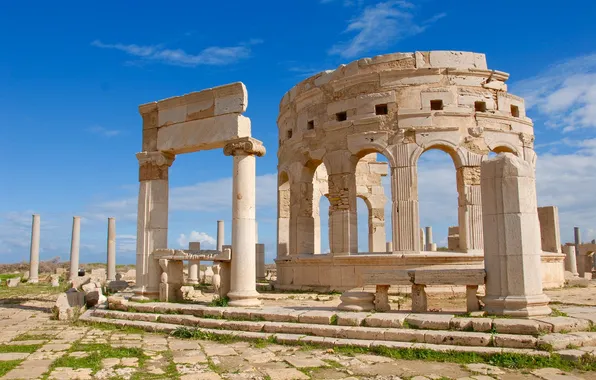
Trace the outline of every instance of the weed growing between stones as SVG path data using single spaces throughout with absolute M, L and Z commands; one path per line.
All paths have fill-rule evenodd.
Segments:
M 0 353 L 32 353 L 34 352 L 42 346 L 42 344 L 31 345 L 27 345 L 23 344 L 24 345 L 0 345 Z
M 227 307 L 229 302 L 229 298 L 227 297 L 215 297 L 209 304 L 208 306 L 217 307 Z
M 215 334 L 210 332 L 206 332 L 197 328 L 192 329 L 185 327 L 179 327 L 170 334 L 170 335 L 178 338 L 191 339 L 196 339 L 214 341 L 222 343 L 231 343 L 235 342 L 242 341 L 241 339 L 229 334 Z
M 102 360 L 108 358 L 137 358 L 140 368 L 149 357 L 144 354 L 141 348 L 133 347 L 113 347 L 109 344 L 101 344 L 97 343 L 91 344 L 83 344 L 77 341 L 68 351 L 65 355 L 53 362 L 48 373 L 59 367 L 67 367 L 75 369 L 82 368 L 91 368 L 94 372 L 101 369 Z M 73 357 L 68 355 L 73 352 L 88 352 L 90 355 L 83 357 Z
M 54 338 L 54 336 L 53 335 L 45 334 L 32 334 L 24 333 L 14 338 L 13 341 L 17 341 L 38 340 L 50 340 Z
M 568 314 L 557 309 L 558 308 L 551 307 L 552 312 L 551 315 L 553 317 L 568 317 Z
M 23 360 L 12 360 L 8 361 L 0 361 L 0 377 L 4 376 L 7 373 L 18 366 L 22 361 Z

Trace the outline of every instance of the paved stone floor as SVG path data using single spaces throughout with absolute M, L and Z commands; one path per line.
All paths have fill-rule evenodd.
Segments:
M 167 335 L 99 329 L 50 320 L 50 301 L 27 301 L 20 304 L 0 305 L 0 369 L 1 379 L 197 379 L 201 380 L 222 379 L 413 379 L 513 379 L 596 379 L 596 373 L 566 373 L 553 369 L 515 371 L 479 364 L 464 365 L 424 361 L 395 360 L 381 356 L 364 354 L 342 355 L 323 349 L 308 350 L 298 347 L 240 342 L 226 344 L 209 341 L 176 339 Z

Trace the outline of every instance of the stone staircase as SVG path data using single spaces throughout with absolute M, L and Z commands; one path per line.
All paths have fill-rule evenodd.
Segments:
M 549 356 L 554 352 L 569 360 L 578 360 L 586 355 L 596 356 L 596 333 L 589 320 L 567 317 L 549 317 L 531 320 L 503 318 L 469 317 L 438 313 L 418 314 L 403 312 L 378 313 L 358 312 L 344 312 L 322 307 L 266 307 L 251 309 L 206 306 L 195 304 L 180 304 L 155 302 L 147 303 L 130 302 L 122 298 L 110 297 L 109 308 L 104 306 L 89 310 L 82 316 L 80 320 L 138 327 L 148 331 L 171 332 L 181 327 L 197 328 L 206 333 L 218 335 L 231 335 L 239 338 L 271 340 L 286 344 L 309 344 L 333 347 L 340 346 L 404 348 L 416 348 L 443 351 L 470 352 L 487 355 L 502 353 L 513 353 L 534 356 Z

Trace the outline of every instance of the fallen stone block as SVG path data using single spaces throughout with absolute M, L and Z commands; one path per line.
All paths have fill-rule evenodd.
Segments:
M 72 320 L 76 318 L 80 313 L 85 304 L 85 293 L 72 288 L 66 292 L 59 295 L 57 300 L 53 308 L 55 314 L 59 320 Z
M 13 278 L 7 279 L 7 286 L 10 287 L 15 287 L 19 285 L 21 281 L 21 277 L 17 277 Z
M 107 285 L 107 289 L 111 292 L 118 292 L 126 289 L 129 285 L 127 281 L 117 280 L 113 281 L 110 281 Z

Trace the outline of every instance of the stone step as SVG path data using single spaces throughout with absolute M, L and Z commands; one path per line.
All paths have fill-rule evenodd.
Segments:
M 549 357 L 552 353 L 534 349 L 457 345 L 380 340 L 376 339 L 356 339 L 319 336 L 312 336 L 304 334 L 249 331 L 217 328 L 206 328 L 198 327 L 202 332 L 217 335 L 226 335 L 248 340 L 274 340 L 281 344 L 310 344 L 328 347 L 359 347 L 372 349 L 382 347 L 398 349 L 427 349 L 440 352 L 451 352 L 474 353 L 485 355 L 499 354 L 506 353 L 527 355 L 537 357 Z M 119 313 L 110 315 L 106 310 L 89 310 L 80 317 L 81 321 L 112 324 L 123 327 L 135 327 L 151 332 L 159 332 L 170 333 L 182 326 L 180 324 L 142 320 L 114 319 L 113 317 L 125 314 L 136 314 L 134 313 Z M 184 317 L 197 318 L 191 316 Z M 135 313 L 142 315 L 147 314 Z
M 397 328 L 382 326 L 373 327 L 326 325 L 311 323 L 279 322 L 234 320 L 197 317 L 193 315 L 147 313 L 129 312 L 100 309 L 96 309 L 90 314 L 94 317 L 105 318 L 109 320 L 124 320 L 163 323 L 170 325 L 193 327 L 204 329 L 212 329 L 277 334 L 292 334 L 305 336 L 357 340 L 366 340 L 409 343 L 420 343 L 440 345 L 480 347 L 493 347 L 535 349 L 542 347 L 539 343 L 539 339 L 531 335 L 505 334 L 484 332 Z
M 574 332 L 587 331 L 591 329 L 591 322 L 584 319 L 568 317 L 548 317 L 537 319 L 494 318 L 482 317 L 463 317 L 452 314 L 428 313 L 389 312 L 385 313 L 363 312 L 343 312 L 328 308 L 302 308 L 264 307 L 256 309 L 224 307 L 213 307 L 197 304 L 181 304 L 157 302 L 141 303 L 128 301 L 122 298 L 109 297 L 108 301 L 110 309 L 133 312 L 190 315 L 202 318 L 212 318 L 233 320 L 279 322 L 304 323 L 326 325 L 353 326 L 390 328 L 409 328 L 431 330 L 447 330 L 485 332 L 504 334 L 541 336 L 548 333 Z

